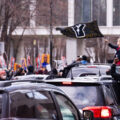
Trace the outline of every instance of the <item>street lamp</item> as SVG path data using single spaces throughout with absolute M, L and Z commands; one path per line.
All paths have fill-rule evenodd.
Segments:
M 50 64 L 52 69 L 52 47 L 53 33 L 53 26 L 52 22 L 53 12 L 52 8 L 53 6 L 53 1 L 51 0 L 50 3 L 50 38 L 49 42 L 50 50 Z

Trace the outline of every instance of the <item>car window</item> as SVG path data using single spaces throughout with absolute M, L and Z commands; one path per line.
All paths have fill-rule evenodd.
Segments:
M 113 105 L 114 103 L 114 96 L 112 94 L 111 89 L 109 85 L 103 85 L 103 89 L 105 98 L 105 101 L 107 105 Z
M 44 120 L 49 119 L 47 120 L 52 120 L 57 117 L 57 115 L 53 101 L 49 93 L 49 92 L 41 91 L 37 91 L 23 90 L 19 91 L 21 90 L 17 91 L 16 91 L 10 94 L 11 101 L 10 108 L 11 117 L 24 118 L 35 118 Z
M 78 117 L 78 113 L 76 109 L 70 101 L 71 100 L 69 100 L 64 96 L 60 94 L 56 93 L 55 94 L 56 98 L 60 107 L 60 109 L 62 116 L 63 120 L 78 120 L 79 118 Z
M 80 109 L 87 106 L 103 105 L 104 103 L 103 98 L 101 92 L 101 90 L 99 86 L 59 86 L 72 100 L 76 105 L 79 109 Z
M 3 98 L 1 93 L 0 96 L 0 119 L 2 114 L 2 109 L 3 99 L 1 98 Z
M 44 78 L 42 77 L 24 77 L 22 78 L 17 79 L 19 80 L 42 80 Z
M 112 83 L 113 92 L 115 96 L 116 100 L 116 101 L 120 108 L 120 83 L 114 83 L 113 85 Z
M 116 66 L 116 73 L 120 74 L 120 66 Z
M 15 80 L 41 80 L 45 78 L 43 77 L 35 76 L 25 75 L 27 76 L 17 77 L 19 76 L 12 78 Z

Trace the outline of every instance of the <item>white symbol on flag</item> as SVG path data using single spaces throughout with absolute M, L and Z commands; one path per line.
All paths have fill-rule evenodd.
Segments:
M 79 38 L 85 37 L 85 33 L 84 28 L 87 26 L 84 24 L 78 24 L 72 27 L 72 28 L 75 33 L 76 37 Z

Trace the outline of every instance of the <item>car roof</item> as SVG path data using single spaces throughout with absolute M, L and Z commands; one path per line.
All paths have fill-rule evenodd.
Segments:
M 80 67 L 85 66 L 92 66 L 105 67 L 110 66 L 110 64 L 104 64 L 100 63 L 96 63 L 94 64 L 90 64 L 80 65 L 82 64 L 79 65 Z
M 18 80 L 27 80 L 27 79 L 29 80 L 32 79 L 30 80 L 35 79 L 41 79 L 41 78 L 45 79 L 50 75 L 42 74 L 30 74 L 32 75 L 27 75 L 17 76 L 11 79 Z
M 91 64 L 83 65 L 79 64 L 81 65 L 77 65 L 71 68 L 74 68 L 72 69 L 85 68 L 110 68 L 110 65 L 106 64 Z
M 57 92 L 65 93 L 63 91 L 56 86 L 49 84 L 37 81 L 29 80 L 30 81 L 26 80 L 28 81 L 24 80 L 20 80 L 19 82 L 19 80 L 15 81 L 17 80 L 14 80 L 10 81 L 0 81 L 0 92 L 6 92 L 4 91 L 9 92 L 11 92 L 17 90 L 22 90 L 26 89 L 33 90 L 43 90 L 52 91 L 50 90 L 55 91 L 59 91 Z
M 105 63 L 92 63 L 82 64 L 79 62 L 74 63 L 67 66 L 69 66 L 73 65 L 73 67 L 80 66 L 111 66 L 111 64 Z
M 71 79 L 72 78 L 60 78 L 49 80 L 44 80 L 48 83 L 54 83 L 57 82 L 55 83 L 64 82 L 81 83 L 87 83 L 92 84 L 96 83 L 97 84 L 110 83 L 114 82 L 111 76 L 107 75 L 104 75 L 100 76 L 91 76 L 79 77 L 75 77 Z

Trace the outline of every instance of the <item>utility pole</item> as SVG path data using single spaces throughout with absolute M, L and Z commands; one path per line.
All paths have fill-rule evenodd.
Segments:
M 53 0 L 50 0 L 50 38 L 49 42 L 50 50 L 50 64 L 52 69 L 52 49 L 53 45 L 52 47 L 53 35 L 53 26 L 52 22 L 53 14 Z

